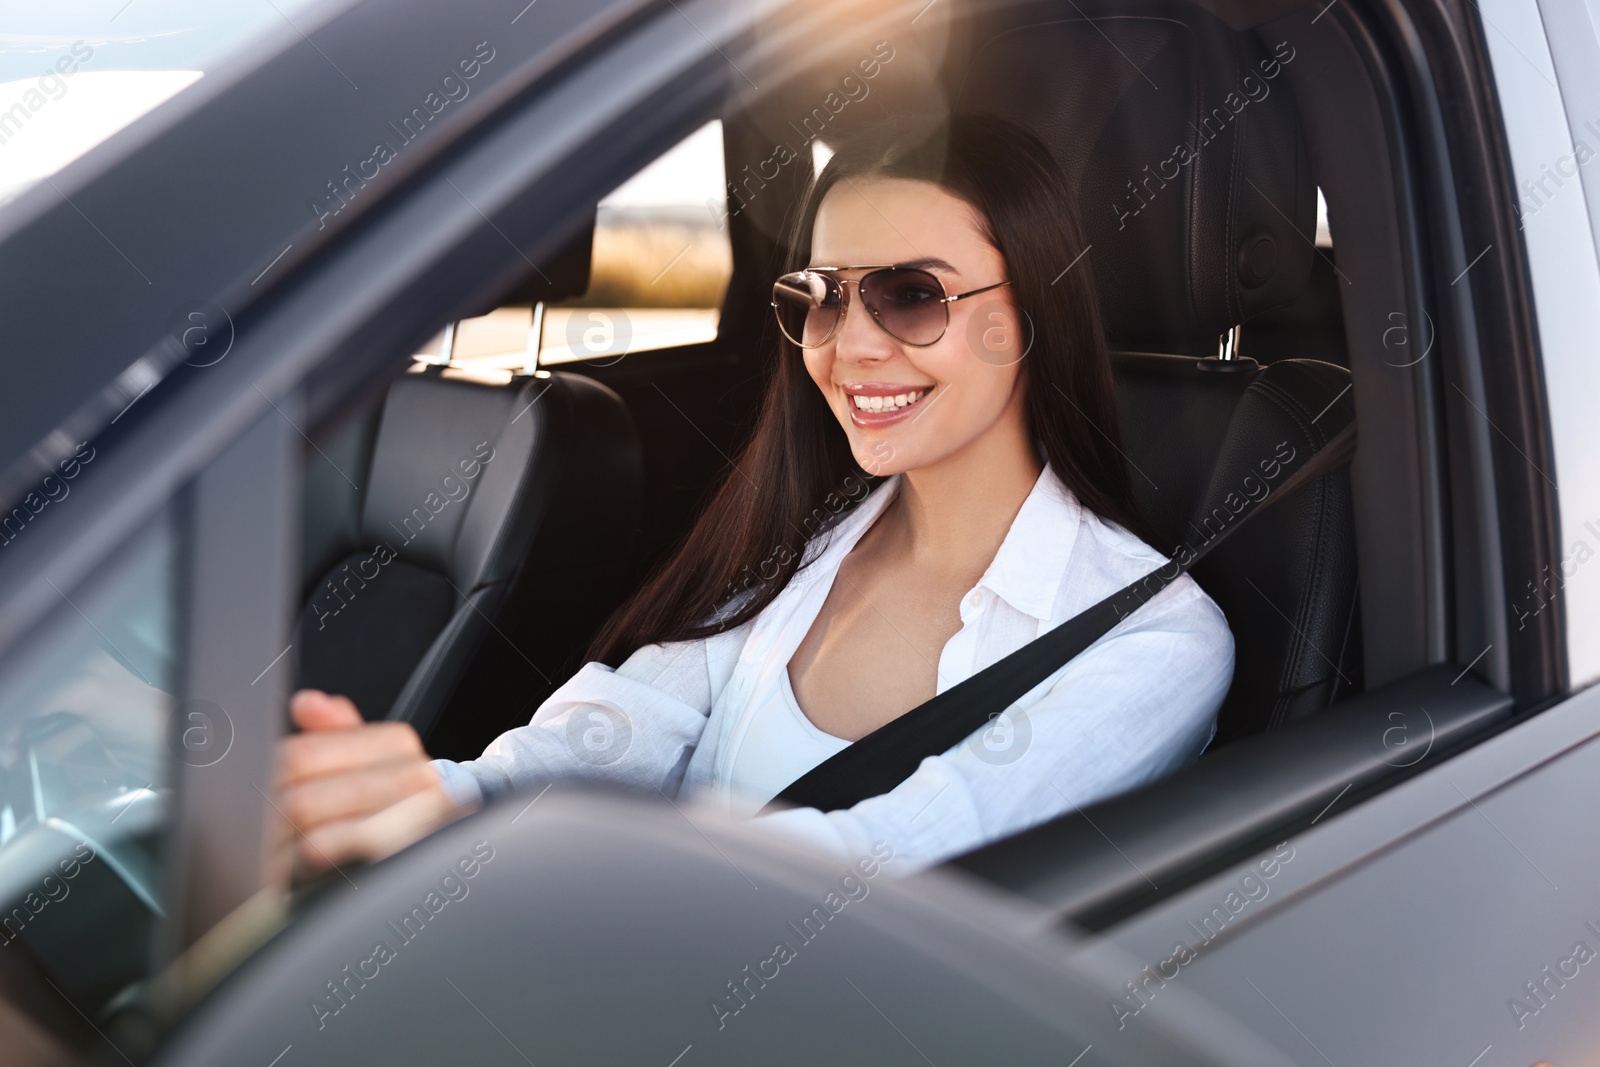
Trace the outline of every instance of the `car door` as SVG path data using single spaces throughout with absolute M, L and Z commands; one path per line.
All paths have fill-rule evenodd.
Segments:
M 1594 174 L 1580 160 L 1592 159 L 1593 70 L 1598 37 L 1582 6 L 1489 3 L 1457 27 L 1473 58 L 1466 74 L 1494 88 L 1481 141 L 1457 154 L 1484 156 L 1504 171 L 1476 182 L 1502 235 L 1491 250 L 1524 274 L 1526 287 L 1514 291 L 1536 333 L 1539 376 L 1535 425 L 1548 445 L 1512 447 L 1515 429 L 1488 415 L 1506 484 L 1543 482 L 1557 502 L 1545 555 L 1507 568 L 1502 604 L 1507 639 L 1524 642 L 1525 655 L 1565 664 L 1557 689 L 1527 703 L 1492 736 L 1443 760 L 1432 760 L 1440 700 L 1424 691 L 1368 723 L 1373 749 L 1387 748 L 1390 764 L 1428 769 L 1370 799 L 1361 799 L 1357 782 L 1327 780 L 1300 822 L 1285 824 L 1277 846 L 1219 868 L 1144 908 L 1096 909 L 1092 891 L 1055 897 L 1065 911 L 1102 929 L 1104 950 L 1132 954 L 1122 990 L 1106 1004 L 1130 1030 L 1147 1024 L 1152 1010 L 1175 991 L 1198 992 L 1302 1063 L 1442 1062 L 1470 1065 L 1590 1062 L 1600 1047 L 1599 995 L 1588 973 L 1600 935 L 1593 905 L 1600 880 L 1589 846 L 1600 701 L 1596 680 L 1595 581 L 1586 566 L 1598 541 L 1592 520 L 1600 477 L 1588 414 L 1596 400 L 1592 318 L 1600 302 Z M 1139 841 L 1096 813 L 1101 826 L 1142 865 Z M 1466 669 L 1439 679 L 1441 693 L 1471 682 Z M 1293 768 L 1297 753 L 1287 746 L 1277 753 Z M 1476 243 L 1459 265 L 1489 249 Z
M 1600 305 L 1600 201 L 1592 161 L 1600 35 L 1583 6 L 1500 2 L 1482 4 L 1481 75 L 1495 87 L 1515 202 L 1505 214 L 1520 236 L 1508 253 L 1524 259 L 1537 319 L 1551 464 L 1544 472 L 1561 487 L 1558 562 L 1519 577 L 1507 612 L 1522 625 L 1557 615 L 1571 692 L 1532 718 L 1387 794 L 1293 838 L 1297 865 L 1258 910 L 1186 973 L 1183 981 L 1304 1062 L 1455 1062 L 1480 1065 L 1591 1062 L 1600 1050 L 1600 987 L 1592 973 L 1600 926 L 1595 907 L 1600 880 L 1591 845 L 1600 711 L 1596 578 L 1587 563 L 1600 543 L 1594 524 L 1600 480 L 1592 414 L 1600 389 L 1594 366 L 1594 317 Z M 1238 869 L 1133 920 L 1110 935 L 1122 946 L 1151 959 L 1242 875 Z

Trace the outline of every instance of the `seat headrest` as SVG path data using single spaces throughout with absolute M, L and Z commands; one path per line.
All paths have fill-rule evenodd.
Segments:
M 1048 145 L 1077 191 L 1108 333 L 1117 345 L 1165 351 L 1195 351 L 1235 324 L 1295 299 L 1307 285 L 1314 248 L 1315 188 L 1284 69 L 1295 53 L 1286 42 L 1271 50 L 1252 32 L 1235 32 L 1202 11 L 1190 9 L 1167 16 L 1092 16 L 1008 27 L 975 50 L 954 107 L 960 112 L 996 115 L 1025 125 Z
M 502 306 L 515 305 L 529 305 L 541 301 L 549 303 L 581 297 L 588 291 L 591 282 L 592 252 L 595 236 L 597 210 L 591 208 L 585 216 L 576 222 L 574 231 L 553 251 L 509 286 L 496 292 L 491 298 L 483 301 L 470 313 L 461 317 L 467 318 L 485 315 Z
M 573 236 L 568 239 L 559 250 L 547 259 L 533 277 L 528 280 L 526 296 L 530 301 L 543 301 L 547 303 L 581 297 L 588 291 L 591 282 L 592 252 L 595 238 L 596 212 L 592 210 Z

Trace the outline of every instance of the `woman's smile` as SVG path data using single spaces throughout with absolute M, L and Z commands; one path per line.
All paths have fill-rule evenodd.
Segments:
M 934 390 L 935 386 L 886 383 L 847 383 L 840 386 L 845 395 L 852 423 L 860 428 L 882 428 L 905 419 L 918 404 Z
M 837 273 L 838 320 L 822 316 L 832 331 L 819 345 L 798 349 L 806 371 L 847 438 L 857 465 L 876 476 L 970 466 L 977 483 L 998 464 L 1016 462 L 1020 481 L 1037 461 L 1024 408 L 1023 364 L 1009 349 L 1017 314 L 1006 261 L 990 239 L 987 226 L 973 204 L 931 180 L 876 175 L 835 184 L 822 194 L 815 214 L 809 260 L 823 264 L 899 264 L 893 268 L 862 266 L 826 268 Z M 923 271 L 927 279 L 917 288 L 865 282 L 874 272 Z M 938 305 L 942 330 L 922 329 L 912 311 Z M 903 340 L 889 326 L 907 331 L 924 344 Z M 940 467 L 957 455 L 963 457 L 954 467 Z M 981 292 L 975 301 L 954 297 Z

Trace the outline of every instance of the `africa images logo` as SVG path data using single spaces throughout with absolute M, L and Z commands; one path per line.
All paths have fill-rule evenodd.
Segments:
M 450 904 L 464 901 L 471 892 L 469 882 L 480 874 L 483 866 L 495 859 L 495 850 L 486 839 L 473 843 L 471 854 L 461 857 L 430 886 L 422 900 L 397 918 L 384 924 L 382 937 L 374 943 L 371 954 L 352 965 L 344 965 L 338 974 L 324 983 L 324 991 L 309 1000 L 310 1009 L 316 1018 L 319 1030 L 325 1029 L 329 1020 L 349 1007 L 360 991 L 381 977 L 383 970 L 398 960 L 400 951 L 419 936 Z
M 863 102 L 871 92 L 870 84 L 896 56 L 896 50 L 886 39 L 875 43 L 871 53 L 859 59 L 840 80 L 838 88 L 827 92 L 820 103 L 800 119 L 799 126 L 792 120 L 787 123 L 797 136 L 800 148 L 815 143 L 850 104 Z M 740 214 L 766 187 L 767 183 L 778 179 L 784 167 L 804 157 L 797 148 L 786 141 L 775 144 L 769 156 L 756 164 L 753 173 L 749 164 L 743 166 L 742 175 L 729 176 L 726 185 L 726 197 L 707 200 L 706 206 L 719 227 L 726 228 L 728 217 Z
M 396 524 L 392 519 L 387 522 L 399 537 L 401 549 L 424 534 L 433 520 L 452 505 L 459 505 L 470 496 L 478 477 L 495 457 L 495 450 L 487 440 L 474 445 L 473 455 L 460 460 L 441 477 L 437 489 L 430 489 L 421 501 Z M 325 578 L 306 607 L 307 618 L 315 617 L 318 631 L 326 628 L 329 619 L 337 616 L 366 589 L 368 583 L 377 579 L 386 565 L 399 557 L 399 551 L 386 541 L 379 542 L 368 555 L 343 562 Z
M 495 49 L 485 40 L 475 45 L 471 54 L 461 60 L 439 79 L 437 87 L 430 89 L 422 101 L 396 123 L 391 120 L 388 125 L 398 140 L 398 147 L 386 138 L 375 142 L 368 157 L 356 163 L 353 171 L 350 165 L 343 166 L 339 177 L 324 183 L 328 194 L 310 202 L 310 207 L 318 222 L 318 230 L 325 228 L 328 219 L 340 213 L 368 182 L 378 178 L 383 167 L 398 157 L 399 151 L 422 134 L 429 123 L 450 104 L 463 102 L 471 92 L 471 82 L 496 55 Z
M 53 101 L 62 99 L 69 91 L 67 80 L 79 71 L 80 65 L 87 62 L 94 56 L 94 49 L 80 38 L 71 45 L 70 54 L 60 56 L 52 67 L 47 67 L 37 78 L 34 85 L 22 92 L 18 101 L 9 108 L 0 112 L 0 144 L 4 144 L 20 133 L 33 116 Z
M 1118 1030 L 1125 1028 L 1128 1020 L 1140 1014 L 1166 984 L 1177 979 L 1183 968 L 1195 962 L 1210 944 L 1221 935 L 1233 920 L 1251 906 L 1259 906 L 1271 893 L 1270 883 L 1295 856 L 1295 849 L 1285 841 L 1279 844 L 1272 853 L 1254 863 L 1228 890 L 1224 898 L 1196 920 L 1186 922 L 1183 938 L 1175 942 L 1170 955 L 1147 966 L 1123 984 L 1123 993 L 1110 1002 L 1110 1008 L 1117 1020 Z
M 842 913 L 850 903 L 864 901 L 870 892 L 869 881 L 896 855 L 893 846 L 880 839 L 872 845 L 871 856 L 863 856 L 837 880 L 836 885 L 797 922 L 789 921 L 783 924 L 784 937 L 776 942 L 770 954 L 753 966 L 745 965 L 740 976 L 726 982 L 727 996 L 723 999 L 712 998 L 708 1003 L 720 1030 L 726 1028 L 728 1020 L 747 1008 L 761 989 L 781 976 L 783 968 L 798 959 L 800 949 L 821 935 L 831 919 Z
M 1148 164 L 1143 168 L 1144 178 L 1136 184 L 1132 179 L 1126 181 L 1127 195 L 1111 205 L 1119 223 L 1118 230 L 1125 229 L 1128 219 L 1138 215 L 1171 182 L 1177 180 L 1183 169 L 1199 157 L 1203 150 L 1224 133 L 1239 114 L 1250 104 L 1263 102 L 1271 92 L 1270 84 L 1296 56 L 1294 48 L 1285 41 L 1274 46 L 1274 57 L 1259 61 L 1260 78 L 1250 73 L 1243 78 L 1238 89 L 1228 92 L 1220 105 L 1214 106 L 1200 119 L 1199 124 L 1189 123 L 1195 134 L 1194 143 L 1183 142 L 1176 145 L 1171 155 L 1156 164 L 1154 170 Z

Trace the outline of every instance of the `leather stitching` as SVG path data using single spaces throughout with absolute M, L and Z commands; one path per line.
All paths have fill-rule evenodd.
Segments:
M 1331 473 L 1302 488 L 1301 493 L 1313 495 L 1303 497 L 1297 506 L 1309 510 L 1313 540 L 1313 549 L 1296 584 L 1298 601 L 1292 606 L 1296 634 L 1282 668 L 1277 686 L 1278 695 L 1269 717 L 1268 728 L 1281 724 L 1288 711 L 1288 697 L 1296 690 L 1293 684 L 1309 651 L 1325 657 L 1314 645 L 1306 630 L 1320 591 L 1326 580 L 1325 553 L 1329 551 Z M 1259 378 L 1252 385 L 1262 397 L 1283 412 L 1302 436 L 1302 444 L 1315 443 L 1320 450 L 1327 440 L 1294 395 L 1270 380 Z

